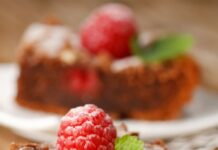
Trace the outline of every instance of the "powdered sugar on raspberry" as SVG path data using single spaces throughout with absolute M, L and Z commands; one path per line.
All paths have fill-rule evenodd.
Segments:
M 108 15 L 109 16 L 113 16 L 113 19 L 120 20 L 125 21 L 123 20 L 127 21 L 132 20 L 134 17 L 132 12 L 128 7 L 124 5 L 111 3 L 112 4 L 108 4 L 103 6 L 98 10 L 95 12 L 97 13 L 101 12 L 100 13 L 104 12 L 103 13 Z
M 89 104 L 82 107 L 78 107 L 74 109 L 71 109 L 62 119 L 60 127 L 58 134 L 57 147 L 58 150 L 69 150 L 73 149 L 78 150 L 113 150 L 114 148 L 114 141 L 116 137 L 116 131 L 111 119 L 102 109 L 98 108 L 94 105 Z
M 130 45 L 131 39 L 135 36 L 137 31 L 136 26 L 135 19 L 134 19 L 132 11 L 126 6 L 121 4 L 107 4 L 94 11 L 91 16 L 87 18 L 83 25 L 81 29 L 81 43 L 89 52 L 93 54 L 106 53 L 110 54 L 115 58 L 122 58 L 131 55 Z

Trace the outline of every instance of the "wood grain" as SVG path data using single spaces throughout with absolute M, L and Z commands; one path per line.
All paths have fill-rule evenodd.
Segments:
M 197 37 L 197 46 L 204 50 L 217 52 L 218 46 L 217 39 L 218 41 L 218 34 L 216 34 L 218 30 L 218 21 L 217 17 L 218 13 L 218 1 L 212 0 L 163 0 L 134 0 L 136 1 L 128 0 L 122 0 L 121 2 L 128 4 L 134 11 L 141 30 L 148 31 L 179 31 L 191 33 Z M 83 19 L 96 7 L 105 2 L 110 2 L 110 0 L 93 0 L 95 1 L 85 0 L 76 1 L 70 0 L 60 0 L 62 1 L 54 0 L 24 0 L 14 1 L 0 0 L 0 61 L 14 61 L 14 50 L 25 28 L 31 23 L 36 21 L 40 21 L 44 18 L 50 15 L 56 16 L 62 20 L 64 24 L 69 25 L 73 30 L 77 30 Z
M 0 150 L 9 150 L 10 144 L 13 142 L 24 143 L 22 142 L 27 142 L 29 141 L 16 135 L 11 131 L 8 129 L 0 126 Z

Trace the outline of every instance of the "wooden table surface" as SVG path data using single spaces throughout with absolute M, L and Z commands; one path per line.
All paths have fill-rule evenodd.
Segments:
M 23 138 L 16 135 L 11 131 L 8 129 L 4 127 L 0 126 L 0 150 L 9 150 L 10 145 L 12 142 L 16 142 L 20 143 L 29 142 L 28 140 Z

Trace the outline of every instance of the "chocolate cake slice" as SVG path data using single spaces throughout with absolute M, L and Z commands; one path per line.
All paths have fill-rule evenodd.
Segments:
M 190 57 L 183 55 L 175 59 L 169 60 L 156 64 L 145 64 L 138 56 L 132 56 L 120 59 L 114 59 L 106 54 L 101 54 L 94 56 L 91 55 L 79 47 L 76 41 L 75 35 L 72 34 L 69 29 L 61 25 L 53 25 L 37 23 L 30 26 L 25 33 L 19 48 L 19 58 L 20 74 L 18 80 L 18 92 L 16 100 L 21 105 L 33 109 L 62 114 L 68 111 L 70 108 L 88 103 L 93 103 L 103 108 L 116 118 L 136 118 L 156 120 L 172 119 L 179 116 L 184 105 L 188 103 L 191 97 L 198 80 L 198 70 L 196 64 Z
M 137 28 L 131 10 L 127 7 L 120 4 L 108 4 L 97 9 L 86 21 L 81 29 L 81 33 L 77 35 L 73 34 L 69 28 L 59 24 L 36 23 L 30 26 L 24 34 L 23 38 L 19 47 L 19 58 L 20 74 L 18 80 L 18 91 L 16 100 L 21 105 L 29 108 L 62 114 L 68 111 L 70 108 L 88 103 L 93 103 L 104 109 L 115 118 L 131 118 L 157 120 L 173 119 L 180 116 L 182 109 L 190 100 L 193 92 L 198 82 L 198 68 L 194 61 L 189 56 L 184 53 L 186 48 L 190 47 L 191 40 L 185 36 L 172 36 L 168 38 L 158 38 L 151 43 L 146 45 L 146 49 L 142 49 L 138 39 L 136 35 L 140 36 L 137 32 Z M 147 40 L 143 43 L 149 43 Z

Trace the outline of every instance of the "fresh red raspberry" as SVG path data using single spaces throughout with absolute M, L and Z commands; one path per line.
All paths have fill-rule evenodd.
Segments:
M 84 106 L 72 109 L 62 118 L 60 126 L 58 133 L 57 146 L 57 150 L 114 150 L 114 144 L 116 137 L 116 130 L 112 122 L 112 119 L 101 109 L 92 104 L 88 104 Z
M 81 96 L 82 95 L 92 95 L 99 91 L 98 90 L 100 85 L 100 81 L 99 81 L 97 73 L 93 70 L 90 70 L 78 68 L 73 68 L 73 69 L 66 72 L 63 77 L 64 79 L 64 84 L 68 89 L 69 90 Z
M 132 12 L 127 6 L 120 4 L 106 4 L 97 10 L 89 17 L 87 19 L 81 28 L 81 42 L 83 46 L 93 54 L 106 53 L 110 54 L 115 58 L 123 58 L 123 57 L 131 55 L 130 44 L 131 39 L 137 34 L 136 24 Z

